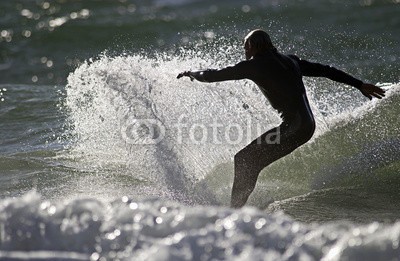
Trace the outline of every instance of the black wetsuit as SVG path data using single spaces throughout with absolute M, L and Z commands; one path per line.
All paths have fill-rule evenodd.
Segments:
M 315 128 L 315 122 L 307 98 L 303 82 L 301 76 L 324 77 L 359 88 L 363 82 L 333 67 L 300 59 L 294 55 L 283 55 L 273 49 L 246 61 L 242 61 L 234 66 L 224 68 L 220 70 L 210 70 L 195 72 L 191 76 L 200 81 L 207 82 L 213 82 L 231 80 L 249 79 L 255 82 L 274 108 L 280 112 L 283 120 L 281 125 L 263 134 L 235 155 L 235 178 L 232 193 L 232 207 L 238 207 L 244 205 L 255 186 L 258 175 L 263 168 L 278 159 L 290 153 L 298 147 L 307 142 L 313 135 Z M 270 143 L 268 137 L 275 133 L 279 133 L 279 143 Z

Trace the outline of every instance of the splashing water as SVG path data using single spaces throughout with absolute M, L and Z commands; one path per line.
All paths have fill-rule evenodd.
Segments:
M 200 51 L 182 50 L 180 54 L 170 55 L 164 53 L 152 54 L 153 58 L 143 55 L 123 55 L 112 57 L 105 54 L 94 60 L 87 61 L 68 77 L 65 105 L 69 112 L 70 129 L 76 140 L 70 151 L 72 157 L 82 157 L 80 168 L 99 169 L 131 175 L 140 181 L 150 183 L 174 199 L 188 203 L 227 204 L 233 175 L 232 159 L 234 154 L 257 136 L 280 123 L 279 115 L 272 109 L 255 84 L 246 80 L 206 84 L 186 79 L 177 80 L 175 75 L 184 70 L 215 68 L 231 65 L 240 59 L 236 48 L 229 47 L 224 51 L 218 50 L 214 52 L 204 53 Z M 314 139 L 342 125 L 347 127 L 355 119 L 361 120 L 364 114 L 378 107 L 380 103 L 376 101 L 366 104 L 354 92 L 334 90 L 323 81 L 306 80 L 306 86 L 317 122 L 317 129 Z M 298 178 L 307 177 L 299 190 L 295 181 L 291 177 L 289 193 L 285 189 L 284 196 L 274 196 L 268 195 L 264 202 L 305 192 L 311 188 L 313 174 L 318 170 L 306 168 L 302 171 L 297 158 L 302 157 L 307 161 L 321 148 L 312 148 L 311 142 L 283 160 L 292 163 L 273 164 L 271 170 L 265 170 L 281 180 L 291 176 L 282 166 L 286 164 L 292 170 L 297 169 Z M 261 188 L 272 193 L 281 187 L 268 177 L 269 187 L 264 187 L 260 181 Z M 330 90 L 329 95 L 321 95 Z M 337 102 L 341 97 L 344 103 Z M 386 104 L 394 101 L 387 99 Z M 358 133 L 361 137 L 366 134 Z

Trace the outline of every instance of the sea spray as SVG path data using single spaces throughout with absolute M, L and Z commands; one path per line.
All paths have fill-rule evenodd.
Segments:
M 153 182 L 163 182 L 171 189 L 176 189 L 185 195 L 187 187 L 206 176 L 211 169 L 221 162 L 230 161 L 235 152 L 274 124 L 280 121 L 275 112 L 266 109 L 265 100 L 256 88 L 234 82 L 210 85 L 187 81 L 177 81 L 176 76 L 180 67 L 189 67 L 194 61 L 185 62 L 178 57 L 163 61 L 151 59 L 137 55 L 112 57 L 104 56 L 97 61 L 85 63 L 69 76 L 65 104 L 69 111 L 69 121 L 78 141 L 70 152 L 75 155 L 84 155 L 90 166 L 97 165 L 104 168 L 113 164 L 128 165 L 134 175 Z M 148 145 L 149 133 L 151 138 L 158 139 L 161 134 L 163 138 Z M 198 60 L 199 64 L 207 61 Z M 250 100 L 255 101 L 247 106 Z
M 215 68 L 212 52 L 205 55 L 188 50 L 181 50 L 180 54 L 152 53 L 153 58 L 135 54 L 116 56 L 103 55 L 94 61 L 87 61 L 68 77 L 65 105 L 69 112 L 68 121 L 77 140 L 69 152 L 72 157 L 81 157 L 80 166 L 120 172 L 155 185 L 168 194 L 175 194 L 173 198 L 187 203 L 228 204 L 233 172 L 231 163 L 234 154 L 260 134 L 280 123 L 279 115 L 272 109 L 254 83 L 246 80 L 207 84 L 176 79 L 176 75 L 183 70 L 195 68 Z M 306 81 L 306 86 L 317 122 L 317 130 L 313 140 L 287 157 L 273 164 L 266 169 L 250 202 L 258 202 L 259 206 L 264 206 L 272 201 L 306 193 L 312 189 L 317 178 L 320 184 L 326 184 L 320 169 L 342 159 L 347 150 L 356 153 L 354 149 L 364 146 L 363 140 L 372 124 L 377 131 L 385 130 L 395 135 L 397 127 L 393 126 L 390 118 L 383 124 L 378 125 L 377 119 L 386 117 L 386 108 L 379 116 L 375 113 L 398 97 L 396 87 L 383 101 L 362 102 L 362 95 L 348 88 L 347 95 L 355 95 L 350 104 L 347 98 L 338 103 L 343 91 L 335 92 L 335 104 L 330 96 L 321 96 L 320 89 L 326 89 L 326 81 Z M 337 136 L 336 132 L 344 134 L 343 147 L 332 148 L 329 158 L 323 160 L 323 147 Z M 218 61 L 219 66 L 233 64 L 238 57 L 232 56 L 230 60 Z M 210 189 L 223 188 L 216 196 Z

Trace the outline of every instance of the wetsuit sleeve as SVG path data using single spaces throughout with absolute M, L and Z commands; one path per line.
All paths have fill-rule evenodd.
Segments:
M 318 77 L 324 77 L 332 80 L 337 82 L 344 83 L 357 88 L 360 88 L 363 83 L 361 80 L 357 79 L 350 75 L 334 67 L 328 65 L 324 65 L 319 63 L 315 63 L 300 59 L 294 55 L 290 55 L 290 57 L 296 60 L 300 68 L 301 72 L 303 76 Z
M 246 62 L 240 62 L 234 66 L 230 66 L 219 70 L 210 69 L 202 71 L 193 72 L 192 71 L 191 76 L 197 80 L 203 82 L 214 82 L 232 80 L 237 80 L 244 79 L 249 77 L 249 73 L 248 66 L 246 66 Z

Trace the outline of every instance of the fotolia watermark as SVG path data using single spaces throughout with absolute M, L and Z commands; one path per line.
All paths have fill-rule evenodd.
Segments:
M 228 144 L 233 145 L 243 143 L 250 143 L 258 136 L 257 143 L 276 144 L 280 144 L 280 129 L 279 127 L 265 135 L 261 139 L 262 129 L 261 123 L 253 123 L 253 119 L 249 116 L 246 120 L 244 126 L 238 123 L 232 123 L 224 124 L 215 119 L 209 123 L 189 123 L 187 115 L 183 114 L 178 119 L 176 123 L 172 125 L 167 129 L 163 123 L 156 119 L 147 119 L 129 118 L 124 121 L 121 128 L 121 134 L 123 139 L 129 144 L 148 145 L 153 145 L 162 141 L 166 136 L 171 137 L 179 144 L 187 143 L 194 144 L 204 144 L 208 143 L 215 144 Z

